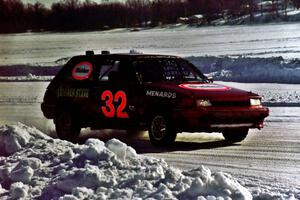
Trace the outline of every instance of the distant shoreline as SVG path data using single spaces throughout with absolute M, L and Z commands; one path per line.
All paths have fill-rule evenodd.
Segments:
M 10 32 L 4 33 L 0 32 L 0 36 L 8 35 L 21 34 L 40 34 L 38 33 L 45 34 L 54 34 L 73 33 L 77 33 L 98 32 L 102 32 L 104 33 L 108 31 L 110 32 L 116 30 L 125 30 L 129 32 L 136 32 L 149 30 L 162 29 L 172 29 L 182 27 L 195 28 L 199 28 L 199 29 L 207 27 L 231 26 L 235 27 L 236 26 L 257 26 L 272 25 L 299 24 L 300 20 L 300 16 L 299 15 L 299 20 L 291 21 L 275 21 L 277 20 L 266 22 L 260 22 L 238 23 L 234 24 L 236 23 L 209 24 L 203 25 L 187 24 L 179 23 L 171 24 L 167 24 L 159 26 L 153 26 L 155 27 L 150 26 L 142 27 L 120 27 L 116 28 L 100 29 L 74 30 L 31 30 L 15 32 Z

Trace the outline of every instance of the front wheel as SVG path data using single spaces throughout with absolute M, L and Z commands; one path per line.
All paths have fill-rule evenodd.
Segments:
M 155 115 L 150 122 L 149 127 L 149 131 L 148 129 L 150 141 L 154 146 L 167 146 L 173 144 L 176 138 L 177 133 L 176 132 L 170 121 L 166 120 L 168 119 L 162 115 Z
M 72 116 L 70 112 L 62 112 L 56 117 L 55 122 L 57 137 L 63 140 L 67 140 L 73 142 L 77 142 L 79 137 L 81 128 L 80 127 L 76 122 Z
M 226 141 L 233 143 L 238 142 L 239 142 L 245 139 L 248 133 L 249 129 L 247 128 L 241 128 L 237 129 L 228 129 L 223 131 L 222 133 Z

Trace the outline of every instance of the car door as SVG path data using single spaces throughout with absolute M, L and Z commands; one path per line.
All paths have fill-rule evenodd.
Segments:
M 92 87 L 94 79 L 94 71 L 95 71 L 93 59 L 88 58 L 84 57 L 78 57 L 71 60 L 60 73 L 58 77 L 53 81 L 54 86 L 56 89 L 56 95 L 58 103 L 59 104 L 56 112 L 60 113 L 64 111 L 64 110 L 68 110 L 72 112 L 79 121 L 82 121 L 88 113 L 86 111 L 86 106 L 88 105 L 90 88 Z
M 134 101 L 136 94 L 136 87 L 138 83 L 134 72 L 130 63 L 127 59 L 105 59 L 98 63 L 97 63 L 99 70 L 98 80 L 95 82 L 93 99 L 93 105 L 95 105 L 93 115 L 94 115 L 95 125 L 101 128 L 117 128 L 126 129 L 132 126 L 135 113 L 134 105 Z

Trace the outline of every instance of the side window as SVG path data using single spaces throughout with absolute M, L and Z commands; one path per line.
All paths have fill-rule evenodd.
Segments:
M 107 61 L 100 65 L 100 71 L 98 79 L 100 81 L 110 81 L 110 80 L 118 78 L 117 76 L 119 69 L 120 61 L 114 60 L 107 60 Z
M 161 66 L 162 66 L 163 72 L 164 81 L 165 80 L 169 81 L 172 80 L 181 80 L 182 76 L 181 72 L 175 60 L 171 60 L 171 59 L 169 60 L 165 60 L 159 61 Z
M 125 61 L 121 63 L 119 67 L 119 72 L 121 75 L 120 80 L 124 82 L 131 83 L 137 83 L 138 81 L 138 79 L 136 71 L 134 66 L 132 62 L 126 61 Z
M 143 80 L 143 82 L 151 82 L 166 81 L 179 80 L 182 78 L 182 74 L 175 60 L 169 59 L 152 59 L 148 60 L 138 61 L 136 65 L 137 65 L 137 71 L 141 80 Z
M 99 81 L 118 82 L 136 82 L 137 80 L 136 74 L 131 64 L 132 63 L 130 63 L 126 61 L 110 60 L 111 61 L 107 61 L 100 66 Z
M 155 60 L 141 60 L 133 63 L 136 69 L 138 77 L 139 80 L 143 82 L 154 82 L 163 80 L 163 76 L 162 69 L 159 62 Z

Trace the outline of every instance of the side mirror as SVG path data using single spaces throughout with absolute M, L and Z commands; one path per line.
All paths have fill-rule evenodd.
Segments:
M 208 76 L 210 77 L 207 77 L 207 80 L 210 82 L 208 83 L 213 83 L 213 81 L 214 81 L 212 76 Z

